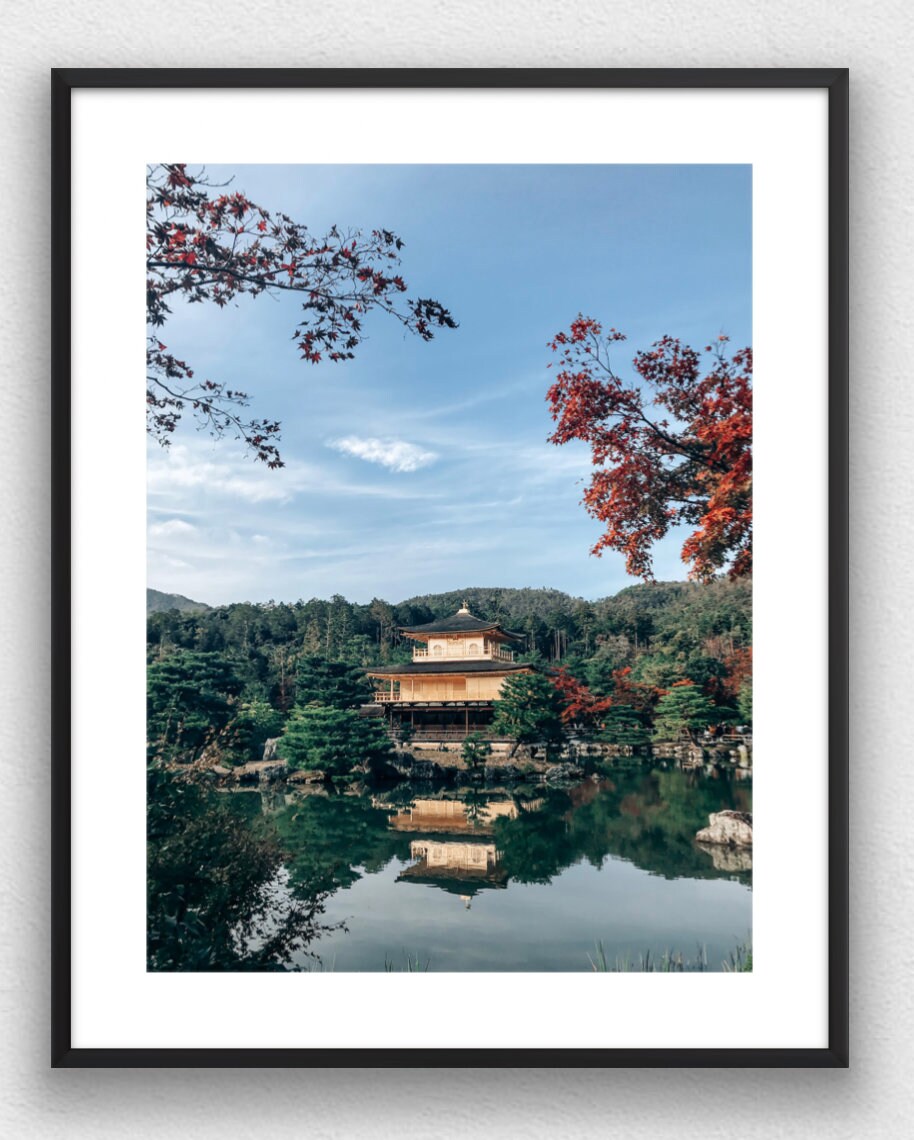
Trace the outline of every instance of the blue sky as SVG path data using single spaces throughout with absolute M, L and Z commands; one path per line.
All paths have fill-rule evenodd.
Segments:
M 751 168 L 743 166 L 208 166 L 214 179 L 229 178 L 254 201 L 305 222 L 319 235 L 331 226 L 392 229 L 405 240 L 402 271 L 412 296 L 435 296 L 461 323 L 425 345 L 382 314 L 371 315 L 356 361 L 312 366 L 300 361 L 291 338 L 299 309 L 295 297 L 242 299 L 232 308 L 177 305 L 161 338 L 202 377 L 223 381 L 251 393 L 251 416 L 281 419 L 283 470 L 267 471 L 232 440 L 212 441 L 184 422 L 168 451 L 149 444 L 148 584 L 213 604 L 345 595 L 352 601 L 389 600 L 469 586 L 552 586 L 586 598 L 604 597 L 631 583 L 619 554 L 589 555 L 601 528 L 579 505 L 590 464 L 586 446 L 547 444 L 551 424 L 544 398 L 550 382 L 548 340 L 582 312 L 629 334 L 613 363 L 626 376 L 633 354 L 668 332 L 700 348 L 723 331 L 737 347 L 751 342 Z M 658 578 L 684 579 L 679 536 L 670 536 L 655 552 Z

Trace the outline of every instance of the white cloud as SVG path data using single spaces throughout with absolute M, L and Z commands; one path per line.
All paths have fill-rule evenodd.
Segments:
M 149 536 L 157 538 L 173 536 L 188 535 L 196 532 L 197 527 L 178 518 L 172 518 L 165 521 L 151 524 L 148 530 Z
M 325 468 L 287 456 L 285 468 L 273 472 L 246 457 L 235 441 L 224 441 L 220 446 L 176 444 L 169 449 L 150 448 L 147 463 L 147 489 L 151 502 L 150 509 L 170 516 L 182 514 L 197 516 L 204 514 L 212 521 L 220 505 L 230 505 L 235 512 L 244 504 L 266 509 L 273 505 L 281 507 L 304 495 L 324 498 L 335 495 L 362 498 L 368 495 L 394 499 L 436 498 L 428 491 L 342 481 Z M 410 444 L 391 442 L 405 450 L 399 458 L 403 466 L 392 469 L 407 471 L 416 470 L 438 457 Z M 349 438 L 339 443 L 372 443 L 387 447 L 387 442 Z
M 150 451 L 147 466 L 147 488 L 150 494 L 166 495 L 186 501 L 188 491 L 196 488 L 226 497 L 251 503 L 282 502 L 291 498 L 297 489 L 283 473 L 271 471 L 248 460 L 239 461 L 234 454 L 222 448 L 219 452 L 229 458 L 215 458 L 216 449 L 211 446 L 205 449 L 186 445 L 175 445 L 167 450 Z
M 328 441 L 327 446 L 341 452 L 369 462 L 378 464 L 396 472 L 412 472 L 429 465 L 437 459 L 437 454 L 405 441 L 393 439 L 363 438 L 351 436 Z
M 158 551 L 151 551 L 149 558 L 149 565 L 148 569 L 150 574 L 154 574 L 163 568 L 167 570 L 193 570 L 194 568 L 191 564 L 181 559 L 175 558 L 168 554 Z

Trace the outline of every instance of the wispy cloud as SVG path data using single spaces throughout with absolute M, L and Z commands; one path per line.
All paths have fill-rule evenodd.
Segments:
M 481 406 L 516 398 L 519 393 L 540 394 L 544 405 L 546 385 L 543 372 L 537 371 L 475 393 L 450 404 L 433 406 L 426 408 L 410 408 L 407 413 L 411 419 L 418 421 L 444 420 L 447 427 L 452 417 L 466 411 L 475 409 Z
M 172 518 L 167 520 L 151 524 L 148 529 L 149 536 L 155 538 L 173 536 L 190 535 L 196 532 L 197 528 L 193 525 L 179 518 Z
M 282 502 L 291 498 L 296 488 L 290 485 L 289 480 L 276 477 L 275 473 L 248 462 L 245 466 L 236 461 L 216 459 L 213 447 L 205 455 L 202 448 L 176 444 L 167 451 L 151 452 L 147 466 L 147 490 L 152 495 L 177 496 L 184 504 L 188 492 L 196 488 L 251 503 Z
M 377 464 L 397 472 L 413 472 L 430 465 L 438 458 L 437 454 L 410 442 L 394 439 L 365 438 L 354 436 L 348 436 L 343 438 L 328 440 L 327 446 L 340 452 L 368 462 Z

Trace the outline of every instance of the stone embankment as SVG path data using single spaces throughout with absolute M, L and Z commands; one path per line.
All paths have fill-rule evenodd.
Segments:
M 474 768 L 466 764 L 458 752 L 417 750 L 410 748 L 402 748 L 397 750 L 390 763 L 391 774 L 404 780 L 452 782 L 457 780 L 478 779 L 488 783 L 517 782 L 540 783 L 556 783 L 582 780 L 586 774 L 576 763 L 547 760 L 543 755 L 531 756 L 529 750 L 518 748 L 514 755 L 493 755 Z
M 750 738 L 741 737 L 737 740 L 722 739 L 718 741 L 708 740 L 697 743 L 689 742 L 656 742 L 651 745 L 651 754 L 656 759 L 674 760 L 684 767 L 700 767 L 706 764 L 725 765 L 729 764 L 744 769 L 752 769 L 752 750 Z
M 487 783 L 520 782 L 555 784 L 579 781 L 585 777 L 585 771 L 575 763 L 564 759 L 559 762 L 546 759 L 543 749 L 518 747 L 512 757 L 505 754 L 489 756 L 484 764 L 470 768 L 457 751 L 432 751 L 401 746 L 392 755 L 385 774 L 393 780 L 406 779 L 413 781 L 449 783 L 469 778 Z M 265 789 L 278 784 L 318 784 L 324 781 L 323 772 L 292 770 L 276 753 L 275 747 L 268 742 L 263 759 L 234 767 L 211 763 L 204 769 L 223 786 L 255 786 Z M 375 772 L 376 776 L 384 776 L 385 772 Z
M 640 756 L 657 760 L 669 760 L 683 767 L 700 767 L 708 763 L 731 764 L 743 768 L 751 768 L 751 753 L 744 743 L 734 750 L 722 744 L 712 747 L 671 742 L 655 744 L 642 752 L 629 746 L 592 742 L 573 741 L 565 745 L 559 754 L 548 754 L 544 745 L 520 745 L 502 741 L 492 742 L 491 751 L 483 763 L 475 767 L 468 765 L 462 755 L 462 741 L 397 743 L 387 766 L 387 775 L 393 779 L 452 782 L 460 778 L 471 777 L 490 783 L 494 781 L 559 782 L 581 779 L 585 775 L 584 766 L 591 768 L 596 763 Z M 220 784 L 264 787 L 279 783 L 313 784 L 323 782 L 322 772 L 292 770 L 277 752 L 279 737 L 266 740 L 261 760 L 233 767 L 223 764 L 217 754 L 204 756 L 193 766 L 212 775 Z

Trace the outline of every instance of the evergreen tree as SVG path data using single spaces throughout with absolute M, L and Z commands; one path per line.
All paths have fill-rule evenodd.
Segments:
M 564 703 L 561 696 L 553 684 L 540 673 L 516 673 L 508 676 L 502 687 L 493 722 L 494 731 L 511 737 L 519 743 L 545 743 L 550 746 L 560 743 L 563 738 L 562 714 L 564 710 Z
M 231 717 L 235 700 L 242 689 L 242 683 L 232 662 L 220 654 L 179 650 L 166 657 L 151 663 L 147 671 L 147 729 L 149 749 L 152 754 L 194 754 L 223 729 Z
M 696 684 L 690 681 L 681 681 L 673 685 L 659 700 L 655 715 L 655 736 L 661 738 L 674 738 L 685 729 L 694 738 L 695 734 L 713 725 L 733 721 L 734 710 L 713 705 Z
M 751 676 L 741 684 L 738 696 L 738 710 L 741 716 L 747 724 L 752 724 L 753 694 L 753 688 Z
M 373 718 L 361 717 L 357 711 L 330 705 L 313 703 L 294 709 L 278 745 L 278 754 L 295 769 L 318 770 L 330 777 L 348 774 L 358 767 L 383 763 L 391 754 L 391 743 L 383 725 Z
M 266 701 L 258 698 L 242 702 L 235 717 L 228 727 L 227 740 L 224 751 L 229 759 L 242 763 L 261 759 L 267 739 L 277 737 L 282 731 L 285 719 L 282 713 L 274 708 Z
M 322 656 L 315 655 L 302 658 L 299 663 L 296 681 L 296 705 L 303 706 L 314 702 L 340 709 L 356 708 L 370 699 L 370 691 L 363 670 L 343 662 L 332 661 Z
M 483 764 L 492 752 L 491 744 L 478 732 L 471 732 L 465 738 L 462 744 L 461 755 L 464 762 L 474 771 Z
M 597 735 L 598 740 L 611 744 L 629 746 L 635 748 L 647 745 L 650 740 L 644 721 L 634 708 L 628 705 L 612 705 L 604 714 L 601 727 Z

